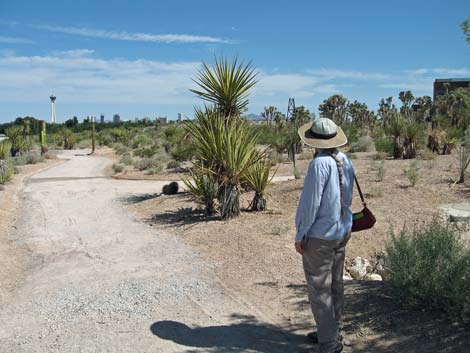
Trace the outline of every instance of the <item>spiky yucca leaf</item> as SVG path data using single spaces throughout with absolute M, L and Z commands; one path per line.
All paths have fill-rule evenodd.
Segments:
M 255 211 L 262 211 L 266 209 L 266 205 L 265 190 L 272 180 L 275 174 L 275 172 L 270 178 L 271 164 L 266 158 L 256 163 L 249 168 L 245 174 L 245 179 L 250 188 L 255 191 L 255 195 L 250 205 L 250 208 Z
M 203 66 L 193 81 L 199 86 L 199 89 L 191 89 L 190 91 L 196 94 L 206 101 L 214 103 L 224 117 L 237 116 L 246 111 L 248 104 L 248 92 L 257 82 L 256 78 L 257 74 L 251 64 L 239 63 L 236 56 L 231 62 L 226 58 L 215 58 L 212 67 L 203 62 Z
M 8 140 L 2 140 L 4 141 L 0 141 L 0 160 L 5 160 L 8 156 L 10 153 L 12 145 L 11 144 Z
M 206 214 L 209 216 L 213 215 L 215 212 L 215 207 L 214 200 L 217 198 L 219 189 L 217 180 L 210 174 L 206 174 L 200 170 L 196 170 L 194 171 L 190 171 L 191 179 L 193 180 L 185 179 L 182 180 L 195 201 L 204 205 Z
M 262 157 L 257 150 L 257 135 L 244 120 L 237 117 L 228 120 L 216 110 L 206 108 L 204 111 L 200 109 L 196 109 L 196 119 L 188 122 L 186 127 L 194 147 L 195 154 L 203 163 L 204 168 L 215 176 L 222 184 L 226 184 L 238 186 L 248 168 L 261 159 Z
M 26 140 L 24 139 L 22 127 L 18 126 L 11 126 L 5 130 L 5 135 L 8 137 L 11 144 L 11 153 L 12 157 L 16 156 L 19 152 L 24 152 L 26 147 Z

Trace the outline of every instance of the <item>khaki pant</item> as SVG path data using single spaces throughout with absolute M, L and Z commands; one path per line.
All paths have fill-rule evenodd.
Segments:
M 317 327 L 318 339 L 321 353 L 326 353 L 333 352 L 339 345 L 339 330 L 341 323 L 341 317 L 344 305 L 344 295 L 343 272 L 345 256 L 345 247 L 351 235 L 349 234 L 342 239 L 331 241 L 324 240 L 316 238 L 305 238 L 303 261 L 303 265 L 307 283 L 309 301 Z

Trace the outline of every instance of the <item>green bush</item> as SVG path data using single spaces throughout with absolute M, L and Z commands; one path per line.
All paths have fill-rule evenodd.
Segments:
M 176 169 L 181 167 L 181 163 L 180 162 L 175 160 L 170 160 L 172 161 L 169 161 L 167 165 L 167 169 Z
M 394 146 L 392 139 L 382 137 L 375 140 L 375 147 L 377 152 L 382 152 L 387 154 L 387 156 L 393 156 Z
M 375 160 L 371 162 L 371 164 L 370 169 L 376 173 L 376 181 L 378 182 L 382 182 L 384 178 L 386 170 L 385 169 L 385 165 L 384 160 Z
M 158 165 L 153 166 L 147 169 L 146 170 L 146 174 L 151 175 L 153 175 L 161 173 L 163 170 L 163 166 L 162 164 L 158 164 Z
M 116 163 L 112 165 L 112 168 L 115 173 L 119 173 L 123 171 L 124 170 L 124 166 L 121 164 Z
M 404 172 L 407 178 L 413 187 L 416 185 L 419 179 L 419 166 L 418 161 L 414 160 L 410 165 L 409 168 L 404 170 Z
M 150 158 L 144 157 L 146 158 L 139 159 L 134 161 L 134 167 L 137 169 L 141 171 L 157 167 L 159 167 L 163 168 L 162 163 L 156 159 L 154 158 Z
M 403 299 L 407 302 L 446 311 L 455 315 L 466 321 L 470 321 L 470 250 L 463 243 L 460 236 L 462 232 L 454 225 L 434 221 L 430 224 L 412 229 L 403 229 L 398 235 L 392 234 L 392 239 L 386 248 L 385 267 L 390 273 L 390 280 L 393 287 Z
M 274 150 L 270 152 L 268 158 L 270 161 L 272 165 L 274 165 L 287 162 L 289 161 L 289 158 L 285 155 L 277 152 L 277 151 Z
M 358 152 L 371 152 L 375 150 L 374 142 L 370 136 L 362 136 L 356 141 L 351 143 L 349 152 L 353 153 Z
M 0 160 L 0 185 L 2 185 L 9 181 L 11 178 L 13 174 L 13 168 L 7 164 L 4 160 Z
M 133 164 L 133 160 L 130 154 L 128 153 L 127 153 L 123 155 L 122 156 L 120 160 L 120 163 L 123 163 L 125 165 L 131 165 Z
M 24 155 L 25 163 L 26 164 L 35 164 L 44 161 L 44 157 L 42 156 L 31 153 L 29 154 Z

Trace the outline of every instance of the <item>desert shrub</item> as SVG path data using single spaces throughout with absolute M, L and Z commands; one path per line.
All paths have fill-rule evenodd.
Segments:
M 157 164 L 147 169 L 146 170 L 146 174 L 149 175 L 154 175 L 158 174 L 162 172 L 164 167 L 162 164 Z
M 381 161 L 385 160 L 388 156 L 386 153 L 382 152 L 377 152 L 372 158 L 377 161 Z
M 219 186 L 217 180 L 213 177 L 198 170 L 191 170 L 190 173 L 192 180 L 182 179 L 189 192 L 194 201 L 201 204 L 205 206 L 205 211 L 208 216 L 212 216 L 216 211 L 215 204 L 214 200 L 217 199 L 218 195 Z
M 374 142 L 370 136 L 362 136 L 356 141 L 351 143 L 349 152 L 353 153 L 358 152 L 371 152 L 375 150 L 375 147 Z
M 170 160 L 167 164 L 167 169 L 177 169 L 181 167 L 181 163 L 178 161 L 174 160 Z
M 152 157 L 156 154 L 157 154 L 159 150 L 158 146 L 153 146 L 151 147 L 145 147 L 137 149 L 134 153 L 136 156 L 143 157 Z
M 11 178 L 13 174 L 13 169 L 12 167 L 8 165 L 6 161 L 2 159 L 0 159 L 0 184 L 2 185 L 9 181 Z
M 466 321 L 470 321 L 470 250 L 462 244 L 461 236 L 461 230 L 452 225 L 435 221 L 427 225 L 410 229 L 403 229 L 398 235 L 392 234 L 392 241 L 386 246 L 385 269 L 390 272 L 391 285 L 404 300 L 409 303 L 419 304 L 426 308 L 433 308 L 446 311 L 455 315 Z
M 53 159 L 57 159 L 58 158 L 57 155 L 50 152 L 46 152 L 43 156 L 44 156 L 44 158 L 49 160 Z
M 170 153 L 172 158 L 177 161 L 183 162 L 181 161 L 191 160 L 194 156 L 194 149 L 192 145 L 187 143 L 187 144 L 180 143 L 182 144 L 178 144 L 175 148 L 172 148 Z
M 300 171 L 298 170 L 300 169 L 294 168 L 294 178 L 297 179 L 302 179 L 302 175 Z
M 92 146 L 92 140 L 90 139 L 84 139 L 80 141 L 79 141 L 76 146 L 77 147 L 80 149 L 91 148 Z
M 11 147 L 12 147 L 11 143 L 7 140 L 2 140 L 4 141 L 0 141 L 0 160 L 4 160 L 10 155 Z
M 465 174 L 467 169 L 470 164 L 470 136 L 468 132 L 467 132 L 464 139 L 463 143 L 459 146 L 458 153 L 459 178 L 459 182 L 462 183 L 465 181 Z
M 115 164 L 112 165 L 112 168 L 115 173 L 119 173 L 123 171 L 124 169 L 124 165 L 115 163 Z
M 272 165 L 288 162 L 289 160 L 287 156 L 288 155 L 281 154 L 274 150 L 270 151 L 268 158 Z
M 303 151 L 297 159 L 300 160 L 308 160 L 312 159 L 314 154 L 312 153 L 314 152 L 308 151 Z
M 44 157 L 36 154 L 30 153 L 25 155 L 24 154 L 25 164 L 35 164 L 44 161 Z
M 115 152 L 120 155 L 129 154 L 130 150 L 129 147 L 122 145 L 124 144 L 119 143 L 115 143 L 111 145 Z
M 370 169 L 376 173 L 376 181 L 378 182 L 382 182 L 384 178 L 386 170 L 384 160 L 375 160 L 371 162 L 371 164 Z
M 126 154 L 123 154 L 120 160 L 120 164 L 121 163 L 125 165 L 131 165 L 133 164 L 133 160 L 130 154 L 128 153 L 124 153 Z
M 367 193 L 367 196 L 373 198 L 379 198 L 383 196 L 383 191 L 382 187 L 378 187 L 372 186 Z
M 357 125 L 357 124 L 347 122 L 343 123 L 341 127 L 348 138 L 348 140 L 351 144 L 354 143 L 360 139 L 361 133 L 360 129 Z
M 426 149 L 421 155 L 421 159 L 424 160 L 431 161 L 429 160 L 434 160 L 436 158 L 436 154 L 430 150 L 428 149 Z
M 375 140 L 375 147 L 377 152 L 387 153 L 386 154 L 387 156 L 391 156 L 393 155 L 394 147 L 393 141 L 388 138 L 382 137 Z
M 145 158 L 134 160 L 134 167 L 139 170 L 141 171 L 156 167 L 161 166 L 161 163 L 155 159 L 153 158 L 149 158 L 145 157 Z
M 415 160 L 409 165 L 408 169 L 405 169 L 404 172 L 408 180 L 411 184 L 414 187 L 417 183 L 419 180 L 419 166 L 418 161 Z

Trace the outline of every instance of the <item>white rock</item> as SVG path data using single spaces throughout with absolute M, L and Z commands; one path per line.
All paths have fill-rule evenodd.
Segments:
M 351 265 L 348 269 L 349 272 L 353 278 L 359 280 L 363 278 L 368 272 L 371 268 L 370 262 L 366 259 L 359 257 L 357 257 L 352 260 L 352 264 Z
M 382 281 L 382 276 L 378 275 L 380 274 L 373 273 L 369 273 L 371 274 L 366 274 L 364 278 L 363 278 L 364 280 L 373 281 Z
M 350 272 L 344 271 L 343 274 L 343 281 L 349 281 L 353 280 L 353 277 L 348 273 Z

